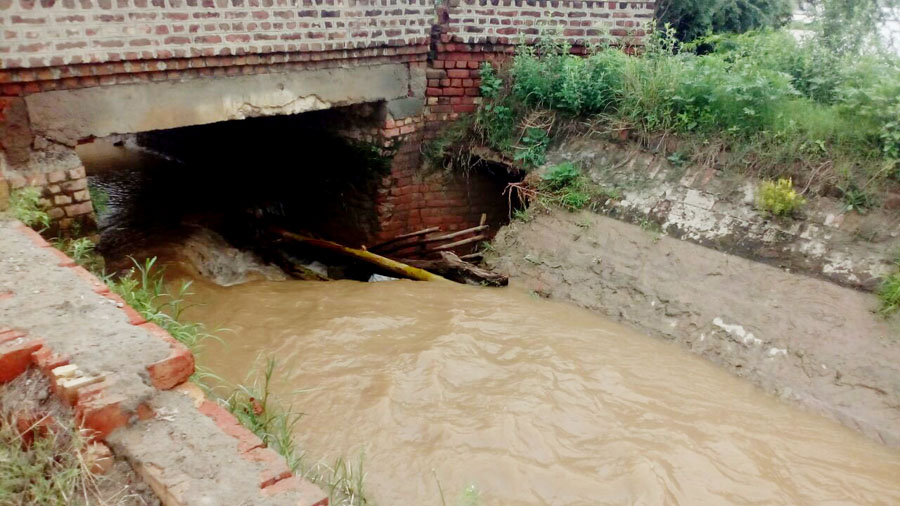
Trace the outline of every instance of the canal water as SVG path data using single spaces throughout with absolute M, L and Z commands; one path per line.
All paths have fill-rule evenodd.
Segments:
M 370 283 L 352 282 L 258 281 L 224 288 L 196 278 L 194 306 L 184 316 L 222 331 L 223 343 L 210 343 L 200 361 L 228 381 L 240 382 L 268 356 L 278 360 L 274 393 L 306 414 L 295 429 L 299 444 L 309 455 L 326 459 L 363 456 L 368 494 L 379 504 L 443 504 L 454 504 L 463 489 L 474 486 L 485 505 L 642 504 L 787 504 L 900 504 L 900 451 L 883 447 L 834 422 L 791 406 L 674 345 L 641 334 L 583 310 L 534 297 L 513 289 L 495 289 L 405 281 Z
M 223 342 L 209 341 L 198 362 L 230 384 L 241 383 L 261 370 L 267 357 L 278 360 L 272 393 L 304 414 L 295 432 L 307 462 L 363 459 L 367 495 L 379 505 L 456 505 L 463 490 L 477 490 L 482 505 L 690 505 L 745 504 L 775 505 L 900 504 L 900 452 L 880 445 L 832 421 L 787 404 L 673 344 L 643 335 L 585 310 L 531 296 L 513 287 L 498 289 L 412 281 L 364 282 L 252 281 L 223 288 L 194 273 L 202 271 L 171 266 L 169 275 L 193 281 L 191 304 L 184 317 L 216 329 Z M 80 151 L 94 183 L 109 192 L 109 208 L 104 215 L 101 248 L 110 260 L 127 260 L 124 254 L 191 257 L 216 266 L 208 272 L 245 271 L 245 257 L 235 252 L 222 256 L 223 243 L 202 239 L 216 236 L 196 227 L 209 224 L 209 206 L 229 199 L 187 198 L 198 191 L 190 184 L 171 185 L 171 174 L 184 174 L 189 169 L 120 147 L 99 145 Z M 173 233 L 187 218 L 205 212 L 186 232 Z M 103 169 L 131 166 L 125 174 Z

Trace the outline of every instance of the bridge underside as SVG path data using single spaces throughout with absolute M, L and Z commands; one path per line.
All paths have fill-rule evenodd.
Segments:
M 33 133 L 53 142 L 69 145 L 91 138 L 212 123 L 260 116 L 289 115 L 341 106 L 370 102 L 404 100 L 411 95 L 424 96 L 424 78 L 411 75 L 409 64 L 395 63 L 377 65 L 305 70 L 296 72 L 262 74 L 213 79 L 159 82 L 53 91 L 25 96 Z M 425 100 L 419 98 L 419 110 L 409 109 L 410 115 L 420 113 Z

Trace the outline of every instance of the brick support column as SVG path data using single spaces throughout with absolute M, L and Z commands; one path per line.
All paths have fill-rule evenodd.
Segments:
M 4 208 L 9 192 L 28 186 L 37 187 L 41 192 L 41 202 L 53 221 L 52 232 L 70 229 L 76 223 L 89 229 L 95 225 L 95 218 L 90 198 L 85 170 L 73 147 L 62 145 L 33 134 L 30 127 L 27 110 L 24 99 L 17 97 L 2 97 L 0 101 L 0 209 Z

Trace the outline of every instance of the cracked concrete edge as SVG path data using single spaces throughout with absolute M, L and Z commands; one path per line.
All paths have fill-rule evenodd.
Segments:
M 0 229 L 0 234 L 15 234 L 24 240 L 18 245 L 31 249 L 30 260 L 51 269 L 61 269 L 73 273 L 80 283 L 89 287 L 93 297 L 109 299 L 122 313 L 127 324 L 164 343 L 170 350 L 168 356 L 145 365 L 145 381 L 152 388 L 122 389 L 123 374 L 111 370 L 97 375 L 88 364 L 74 364 L 70 354 L 64 353 L 11 322 L 0 322 L 0 383 L 11 381 L 33 365 L 50 378 L 53 392 L 74 408 L 77 423 L 87 429 L 91 438 L 108 443 L 117 455 L 126 458 L 166 506 L 201 504 L 254 504 L 327 506 L 329 498 L 319 488 L 293 474 L 282 457 L 264 445 L 262 441 L 239 423 L 234 416 L 217 404 L 205 399 L 202 390 L 186 381 L 194 371 L 194 358 L 190 351 L 161 328 L 146 320 L 98 279 L 48 243 L 36 232 L 18 221 Z M 0 301 L 15 299 L 16 291 L 0 288 Z

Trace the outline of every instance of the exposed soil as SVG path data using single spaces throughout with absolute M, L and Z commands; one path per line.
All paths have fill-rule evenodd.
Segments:
M 768 390 L 833 418 L 889 445 L 900 446 L 900 315 L 887 320 L 873 314 L 878 302 L 873 295 L 845 288 L 824 280 L 786 272 L 780 269 L 645 230 L 595 213 L 556 211 L 537 215 L 528 223 L 516 222 L 500 231 L 493 244 L 495 251 L 486 258 L 489 265 L 509 275 L 512 283 L 545 297 L 570 301 L 580 306 L 604 313 L 659 337 L 672 340 Z
M 846 203 L 835 197 L 807 195 L 808 203 L 793 217 L 775 218 L 757 210 L 755 200 L 759 179 L 723 169 L 714 163 L 670 162 L 663 153 L 650 153 L 634 144 L 602 141 L 583 136 L 575 136 L 563 142 L 548 154 L 549 165 L 570 161 L 580 168 L 593 183 L 618 196 L 596 204 L 602 213 L 628 221 L 663 229 L 667 234 L 735 255 L 823 278 L 853 288 L 874 290 L 885 276 L 891 273 L 900 250 L 900 194 L 881 209 L 863 210 L 863 214 L 848 210 Z M 795 188 L 802 193 L 815 182 L 811 181 L 794 181 Z
M 74 420 L 72 410 L 49 392 L 49 383 L 46 377 L 37 370 L 32 370 L 23 374 L 8 384 L 0 386 L 0 423 L 7 423 L 18 417 L 29 419 L 40 420 L 47 416 L 46 426 L 57 435 L 56 446 L 62 450 L 68 450 L 71 442 Z M 79 480 L 81 484 L 75 492 L 77 496 L 72 498 L 75 504 L 122 506 L 152 506 L 161 504 L 158 499 L 149 488 L 134 472 L 128 462 L 121 458 L 116 459 L 104 474 L 91 474 L 84 468 Z M 5 496 L 14 504 L 23 498 Z

